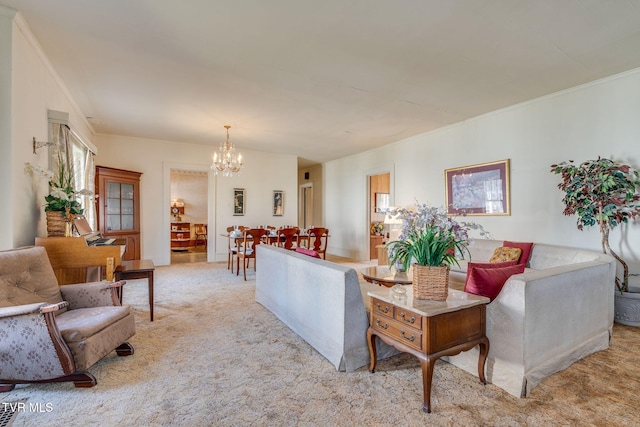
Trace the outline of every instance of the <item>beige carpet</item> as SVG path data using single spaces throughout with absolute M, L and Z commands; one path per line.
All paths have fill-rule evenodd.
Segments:
M 135 306 L 137 333 L 131 341 L 135 348 L 134 356 L 119 358 L 113 353 L 91 368 L 99 383 L 91 389 L 75 389 L 72 384 L 25 385 L 0 396 L 1 402 L 13 402 L 23 399 L 37 411 L 20 412 L 13 426 L 56 425 L 111 426 L 121 425 L 140 426 L 352 426 L 356 425 L 399 426 L 437 425 L 448 426 L 511 426 L 526 425 L 609 426 L 638 425 L 640 418 L 636 392 L 640 383 L 640 338 L 638 329 L 616 325 L 611 349 L 592 356 L 543 381 L 527 399 L 517 399 L 491 384 L 484 386 L 473 376 L 444 362 L 438 362 L 434 375 L 431 415 L 422 413 L 422 381 L 418 360 L 406 354 L 379 362 L 375 375 L 362 368 L 352 373 L 336 372 L 332 365 L 254 300 L 254 280 L 245 281 L 226 271 L 226 263 L 195 263 L 156 268 L 155 322 L 148 321 L 147 286 L 144 280 L 129 281 L 125 289 L 125 302 Z M 256 277 L 251 269 L 249 279 Z

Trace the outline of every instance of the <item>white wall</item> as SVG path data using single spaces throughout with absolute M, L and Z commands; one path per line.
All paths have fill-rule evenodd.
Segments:
M 13 200 L 13 196 L 12 137 L 11 90 L 12 48 L 12 21 L 15 11 L 0 5 L 0 200 Z M 5 204 L 4 209 L 0 209 L 0 249 L 13 247 L 13 239 L 12 228 L 14 213 L 13 204 Z
M 51 66 L 21 15 L 17 13 L 9 23 L 5 18 L 7 7 L 0 11 L 0 30 L 2 34 L 0 46 L 0 61 L 3 65 L 0 69 L 0 112 L 0 122 L 3 134 L 1 153 L 4 161 L 0 170 L 0 195 L 11 201 L 7 210 L 0 215 L 0 249 L 4 249 L 34 244 L 35 237 L 46 235 L 46 225 L 43 205 L 48 189 L 46 181 L 40 178 L 24 174 L 24 162 L 36 163 L 44 167 L 48 166 L 47 148 L 41 148 L 35 156 L 32 151 L 32 140 L 34 136 L 39 141 L 48 141 L 48 110 L 68 112 L 71 126 L 87 141 L 91 141 L 92 131 L 84 116 L 68 93 L 67 89 Z M 7 95 L 11 101 L 10 112 L 5 115 L 4 108 Z M 4 64 L 10 64 L 11 70 L 8 79 L 4 68 Z M 11 44 L 10 52 L 6 51 L 6 40 Z M 10 132 L 10 139 L 4 139 L 7 128 Z M 7 25 L 11 25 L 10 37 L 7 29 Z M 6 164 L 5 154 L 11 162 Z
M 599 156 L 615 158 L 640 168 L 640 69 L 632 71 L 504 109 L 442 129 L 420 135 L 377 149 L 325 164 L 325 218 L 332 235 L 329 248 L 332 253 L 365 259 L 368 242 L 368 231 L 365 214 L 367 189 L 365 176 L 369 171 L 387 163 L 395 164 L 395 205 L 413 206 L 415 199 L 435 205 L 444 205 L 444 169 L 511 158 L 511 216 L 474 216 L 474 220 L 480 223 L 498 239 L 540 242 L 601 250 L 598 228 L 580 231 L 575 226 L 576 218 L 563 216 L 562 194 L 557 188 L 559 177 L 549 172 L 551 164 L 570 159 L 578 162 Z M 635 271 L 640 272 L 640 222 L 614 230 L 611 236 L 612 248 L 634 265 Z
M 218 147 L 111 135 L 97 135 L 94 140 L 99 152 L 96 158 L 96 165 L 113 167 L 141 172 L 141 210 L 142 258 L 153 260 L 156 265 L 167 265 L 170 261 L 170 200 L 171 194 L 170 171 L 174 169 L 209 171 L 209 210 L 208 214 L 209 234 L 208 257 L 210 261 L 227 259 L 227 240 L 219 234 L 226 232 L 226 227 L 238 223 L 250 226 L 270 224 L 276 225 L 295 224 L 297 220 L 297 157 L 242 150 L 241 142 L 237 142 L 242 153 L 245 166 L 241 174 L 228 178 L 216 176 L 209 169 L 212 153 Z M 233 216 L 233 188 L 244 188 L 246 192 L 245 216 Z M 284 216 L 273 217 L 272 212 L 273 190 L 283 190 L 285 194 L 285 209 Z

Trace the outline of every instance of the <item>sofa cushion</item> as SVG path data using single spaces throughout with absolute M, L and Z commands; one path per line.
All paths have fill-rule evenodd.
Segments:
M 467 263 L 467 274 L 469 273 L 472 267 L 481 268 L 499 268 L 513 266 L 518 264 L 518 261 L 512 260 L 511 261 L 497 262 L 490 263 L 470 262 Z
M 494 250 L 493 256 L 489 260 L 490 263 L 498 263 L 510 261 L 518 261 L 523 251 L 519 248 L 505 247 L 499 247 Z
M 504 241 L 503 243 L 504 247 L 520 248 L 523 251 L 518 262 L 520 264 L 527 266 L 531 253 L 533 245 L 533 242 L 520 242 Z
M 83 341 L 92 336 L 121 319 L 126 317 L 130 312 L 130 306 L 106 306 L 98 307 L 82 308 L 68 311 L 56 317 L 56 323 L 66 343 L 78 342 Z
M 301 247 L 298 247 L 294 250 L 297 252 L 306 255 L 316 258 L 320 258 L 320 256 L 316 251 L 309 249 Z
M 492 301 L 497 297 L 505 283 L 512 275 L 524 272 L 525 266 L 521 264 L 496 268 L 495 267 L 483 268 L 479 267 L 469 266 L 469 271 L 464 289 L 464 291 L 473 294 L 488 297 Z

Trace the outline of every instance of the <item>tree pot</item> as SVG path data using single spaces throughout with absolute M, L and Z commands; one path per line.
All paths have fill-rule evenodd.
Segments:
M 615 322 L 625 325 L 634 326 L 640 326 L 640 288 L 631 286 L 629 288 L 629 292 L 621 292 L 616 289 L 615 294 L 614 307 L 615 311 L 614 318 Z

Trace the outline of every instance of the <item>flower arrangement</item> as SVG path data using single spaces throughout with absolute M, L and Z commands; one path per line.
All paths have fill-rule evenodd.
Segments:
M 384 224 L 385 223 L 376 221 L 377 222 L 372 222 L 370 232 L 371 230 L 371 234 L 376 235 L 381 235 L 384 231 Z
M 468 234 L 470 230 L 478 230 L 481 236 L 488 236 L 489 233 L 485 231 L 481 225 L 471 222 L 459 222 L 453 217 L 448 215 L 443 207 L 432 207 L 416 202 L 416 210 L 412 211 L 402 208 L 392 210 L 388 213 L 402 220 L 401 232 L 398 240 L 388 243 L 390 264 L 401 265 L 404 271 L 408 271 L 409 263 L 413 260 L 417 265 L 428 266 L 458 265 L 456 254 L 463 255 L 469 252 L 467 247 L 470 243 L 471 239 Z
M 78 196 L 87 195 L 92 195 L 93 193 L 87 190 L 83 190 L 76 192 L 73 187 L 73 173 L 72 168 L 66 166 L 59 153 L 57 164 L 57 171 L 55 172 L 30 163 L 25 163 L 25 173 L 34 173 L 44 178 L 49 182 L 50 192 L 45 198 L 45 212 L 54 211 L 61 211 L 64 218 L 68 214 L 78 215 L 83 213 L 83 209 L 77 199 Z

